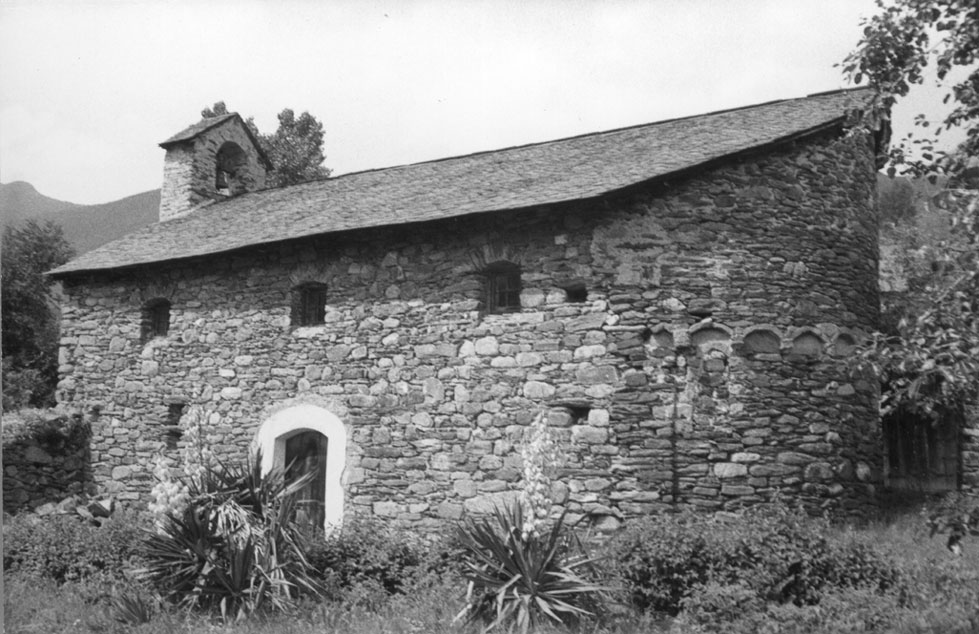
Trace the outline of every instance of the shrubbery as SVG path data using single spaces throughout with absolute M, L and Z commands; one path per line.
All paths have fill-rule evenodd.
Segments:
M 311 568 L 332 596 L 361 584 L 371 584 L 390 594 L 400 593 L 410 588 L 413 581 L 427 574 L 439 573 L 452 564 L 451 546 L 443 541 L 426 540 L 410 532 L 397 531 L 381 521 L 354 517 L 345 522 L 341 529 L 325 539 L 311 542 L 307 554 Z
M 3 568 L 5 573 L 19 573 L 48 578 L 60 583 L 100 577 L 110 579 L 121 579 L 139 565 L 142 535 L 138 518 L 133 512 L 119 512 L 98 526 L 73 515 L 53 516 L 42 518 L 22 514 L 3 523 Z
M 621 599 L 635 608 L 618 607 L 592 624 L 596 631 L 761 634 L 850 631 L 979 632 L 979 555 L 969 542 L 960 557 L 950 554 L 941 539 L 927 540 L 927 527 L 920 516 L 907 517 L 896 525 L 871 527 L 850 533 L 782 507 L 748 510 L 741 516 L 670 514 L 631 523 L 603 547 L 604 582 L 622 591 Z M 212 620 L 220 611 L 220 600 L 210 603 L 216 610 L 180 610 L 128 576 L 139 563 L 140 521 L 129 512 L 118 513 L 100 528 L 70 516 L 18 517 L 6 521 L 4 559 L 8 620 L 41 631 L 77 631 L 77 621 L 109 632 L 149 621 L 139 632 L 201 631 L 312 632 L 478 631 L 498 615 L 492 592 L 517 576 L 503 571 L 481 595 L 474 590 L 471 598 L 488 597 L 489 621 L 469 626 L 449 625 L 465 604 L 461 542 L 431 542 L 376 520 L 348 518 L 342 531 L 308 546 L 309 576 L 329 589 L 327 601 L 313 596 L 293 604 L 286 615 L 263 614 L 260 619 L 222 629 Z M 234 602 L 259 591 L 260 575 L 254 585 L 242 584 L 243 592 L 226 602 L 229 617 L 237 615 Z M 510 546 L 521 543 L 520 519 L 511 519 L 497 536 L 509 535 Z M 219 583 L 202 568 L 192 568 L 203 592 L 211 592 Z M 505 605 L 517 606 L 531 591 L 507 593 Z M 564 626 L 550 623 L 542 631 L 564 632 Z M 546 593 L 549 581 L 543 578 L 534 590 Z M 215 529 L 201 543 L 214 546 Z M 470 603 L 469 613 L 476 615 L 479 601 Z M 521 627 L 516 617 L 503 626 Z M 539 530 L 547 538 L 549 522 Z
M 817 604 L 828 589 L 864 587 L 881 592 L 893 587 L 901 581 L 899 569 L 893 561 L 868 545 L 843 538 L 829 539 L 830 528 L 827 522 L 809 518 L 802 512 L 776 505 L 748 510 L 741 516 L 727 517 L 686 514 L 656 516 L 631 526 L 609 546 L 609 564 L 621 580 L 632 604 L 639 609 L 677 614 L 684 608 L 696 604 L 699 609 L 723 613 L 730 604 L 772 603 Z

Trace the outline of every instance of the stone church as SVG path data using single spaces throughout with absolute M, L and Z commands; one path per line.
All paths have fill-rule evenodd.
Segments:
M 65 286 L 58 400 L 93 419 L 91 456 L 96 484 L 121 499 L 146 499 L 156 457 L 176 460 L 185 441 L 176 422 L 192 407 L 204 414 L 202 432 L 212 452 L 225 461 L 260 447 L 266 467 L 312 470 L 316 517 L 331 525 L 352 514 L 373 515 L 426 529 L 490 506 L 519 487 L 522 430 L 542 411 L 562 447 L 552 497 L 573 515 L 612 526 L 626 518 L 684 506 L 723 511 L 780 495 L 849 515 L 875 505 L 884 471 L 877 382 L 846 364 L 858 340 L 878 324 L 876 159 L 887 139 L 847 128 L 866 91 L 831 92 L 552 141 L 266 189 L 271 163 L 237 113 L 205 119 L 160 144 L 166 151 L 160 222 L 77 258 L 51 273 Z

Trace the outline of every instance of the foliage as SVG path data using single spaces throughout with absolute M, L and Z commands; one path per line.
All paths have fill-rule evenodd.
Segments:
M 141 520 L 133 513 L 117 512 L 98 527 L 74 515 L 57 515 L 40 518 L 25 514 L 5 519 L 3 529 L 3 568 L 5 573 L 15 573 L 50 579 L 58 583 L 83 580 L 99 577 L 108 581 L 121 580 L 138 564 L 142 532 L 140 528 Z
M 419 577 L 429 572 L 440 572 L 448 567 L 450 554 L 437 544 L 431 544 L 375 520 L 354 518 L 344 521 L 343 527 L 324 539 L 318 539 L 309 544 L 308 557 L 312 569 L 322 581 L 332 596 L 361 584 L 372 584 L 388 594 L 400 593 L 409 589 Z
M 88 423 L 81 416 L 72 416 L 57 410 L 22 409 L 14 413 L 5 414 L 3 428 L 3 446 L 31 439 L 51 454 L 61 454 L 86 445 L 91 431 Z
M 156 605 L 143 594 L 132 590 L 125 590 L 111 598 L 114 619 L 121 624 L 128 626 L 136 626 L 151 622 L 157 610 Z
M 894 178 L 882 183 L 878 182 L 878 205 L 882 222 L 896 224 L 911 221 L 916 214 L 915 195 L 914 187 L 906 178 Z
M 550 513 L 552 504 L 551 493 L 552 473 L 556 465 L 562 461 L 557 445 L 550 432 L 546 415 L 541 410 L 526 431 L 526 436 L 520 447 L 523 471 L 521 483 L 520 500 L 527 523 L 523 528 L 524 533 L 537 533 L 543 526 Z
M 475 634 L 475 627 L 451 624 L 452 616 L 459 609 L 462 594 L 457 579 L 447 579 L 414 588 L 410 593 L 386 596 L 378 603 L 368 605 L 351 600 L 303 602 L 290 614 L 270 614 L 236 623 L 220 623 L 207 614 L 180 610 L 170 605 L 156 603 L 150 598 L 127 591 L 118 595 L 132 597 L 141 605 L 136 614 L 117 612 L 118 599 L 108 597 L 93 599 L 87 588 L 80 584 L 55 584 L 17 576 L 4 578 L 4 624 L 7 632 L 79 633 L 86 632 L 157 634 L 317 634 L 332 632 L 348 634 Z M 120 623 L 120 619 L 138 618 L 141 610 L 151 611 L 151 621 L 142 624 Z
M 946 547 L 955 554 L 961 554 L 962 550 L 961 542 L 967 536 L 979 536 L 979 502 L 975 499 L 970 499 L 958 494 L 951 494 L 946 496 L 933 508 L 927 512 L 927 524 L 932 538 L 937 534 L 947 534 Z
M 769 507 L 750 509 L 734 519 L 690 514 L 656 516 L 630 527 L 610 545 L 610 559 L 633 605 L 638 609 L 678 614 L 691 596 L 698 596 L 708 588 L 724 588 L 724 596 L 738 597 L 748 592 L 759 605 L 769 603 L 817 604 L 827 589 L 835 587 L 867 587 L 881 592 L 900 583 L 900 574 L 895 564 L 876 550 L 859 542 L 828 539 L 828 522 L 809 518 L 804 513 L 776 504 Z M 719 605 L 709 608 L 699 599 L 700 610 L 724 611 L 724 597 L 718 596 Z
M 459 537 L 465 550 L 465 577 L 469 583 L 466 608 L 459 616 L 482 620 L 488 624 L 486 630 L 505 626 L 525 633 L 545 623 L 570 624 L 596 613 L 604 604 L 607 589 L 588 578 L 594 575 L 593 560 L 586 557 L 580 544 L 564 526 L 563 514 L 546 529 L 525 531 L 527 518 L 520 503 L 497 509 L 488 517 L 466 519 L 460 527 Z
M 58 309 L 52 295 L 52 281 L 43 274 L 64 263 L 73 256 L 73 251 L 63 235 L 60 227 L 48 221 L 43 224 L 30 220 L 20 225 L 8 225 L 3 232 L 0 269 L 2 276 L 2 344 L 3 366 L 3 409 L 8 411 L 28 405 L 45 406 L 53 404 L 53 395 L 57 381 L 58 335 Z
M 260 457 L 255 457 L 236 465 L 206 464 L 198 477 L 186 479 L 189 499 L 182 511 L 164 517 L 156 533 L 149 533 L 145 542 L 145 557 L 148 563 L 142 574 L 169 600 L 189 608 L 218 612 L 226 619 L 241 619 L 257 612 L 291 610 L 302 595 L 319 595 L 319 588 L 311 574 L 303 535 L 293 520 L 297 495 L 307 481 L 302 479 L 288 485 L 279 471 L 262 474 Z
M 955 246 L 947 244 L 936 259 L 931 260 L 930 274 L 910 280 L 910 291 L 896 307 L 899 318 L 890 320 L 894 325 L 894 331 L 876 334 L 864 348 L 860 360 L 871 363 L 883 383 L 882 414 L 901 412 L 936 423 L 944 417 L 964 418 L 961 414 L 975 402 L 979 391 L 979 265 L 977 261 L 979 205 L 975 202 L 961 212 L 953 231 Z
M 951 211 L 955 235 L 952 243 L 936 245 L 938 256 L 932 260 L 933 274 L 921 278 L 899 309 L 902 318 L 894 320 L 893 331 L 877 335 L 865 349 L 862 359 L 873 365 L 883 382 L 882 413 L 900 412 L 935 422 L 950 415 L 962 420 L 962 411 L 975 401 L 979 391 L 979 267 L 976 253 L 979 242 L 979 195 L 950 191 L 932 199 L 933 204 L 945 204 Z M 916 175 L 949 175 L 953 188 L 968 181 L 979 145 L 979 11 L 972 0 L 878 0 L 879 13 L 865 22 L 862 40 L 842 64 L 845 75 L 859 85 L 865 77 L 876 92 L 868 117 L 871 126 L 889 117 L 890 108 L 915 85 L 925 82 L 925 68 L 934 63 L 939 86 L 947 84 L 945 100 L 955 106 L 940 123 L 919 114 L 916 121 L 922 129 L 938 123 L 938 131 L 959 125 L 966 131 L 966 141 L 953 153 L 937 151 L 933 140 L 909 135 L 891 150 L 891 175 L 898 166 Z M 960 70 L 966 77 L 957 79 Z
M 949 154 L 935 150 L 934 141 L 910 134 L 891 150 L 891 162 L 908 167 L 915 173 L 954 173 L 965 168 L 968 157 L 979 155 L 979 48 L 979 10 L 973 0 L 876 0 L 880 12 L 863 22 L 863 37 L 843 62 L 844 75 L 858 85 L 866 79 L 876 94 L 870 110 L 874 119 L 888 119 L 892 107 L 898 99 L 907 95 L 913 86 L 926 82 L 928 65 L 934 65 L 937 85 L 945 90 L 944 101 L 954 106 L 942 121 L 932 121 L 924 115 L 918 115 L 916 122 L 922 129 L 936 124 L 936 132 L 960 125 L 966 130 L 966 140 L 958 152 Z M 912 148 L 919 145 L 920 159 Z
M 261 134 L 251 116 L 245 122 L 257 139 L 274 166 L 274 171 L 268 175 L 267 183 L 268 187 L 279 187 L 327 178 L 332 171 L 322 166 L 325 157 L 323 153 L 324 133 L 322 123 L 306 111 L 297 117 L 292 109 L 285 108 L 278 115 L 279 126 L 273 134 Z M 201 115 L 206 118 L 229 114 L 226 105 L 222 100 L 207 108 L 203 109 Z
M 577 629 L 600 634 L 688 633 L 781 634 L 824 632 L 892 632 L 944 634 L 962 634 L 979 631 L 979 549 L 967 549 L 958 557 L 949 555 L 942 540 L 930 540 L 917 512 L 884 524 L 874 523 L 846 533 L 832 527 L 823 534 L 830 542 L 867 543 L 899 559 L 901 582 L 884 591 L 872 586 L 825 587 L 817 605 L 759 601 L 743 591 L 751 582 L 716 582 L 695 586 L 685 600 L 680 615 L 675 618 L 623 609 Z M 414 583 L 406 593 L 364 593 L 356 587 L 333 599 L 302 601 L 292 613 L 266 615 L 238 623 L 219 623 L 206 613 L 176 610 L 173 605 L 155 603 L 149 595 L 136 599 L 153 612 L 151 621 L 135 627 L 118 625 L 113 595 L 130 595 L 130 589 L 105 596 L 103 586 L 93 588 L 88 581 L 61 583 L 15 573 L 4 575 L 4 625 L 10 632 L 138 632 L 142 634 L 166 634 L 208 632 L 216 634 L 317 634 L 328 631 L 350 634 L 403 634 L 408 633 L 475 634 L 482 624 L 451 622 L 464 603 L 462 583 L 451 573 Z M 568 632 L 568 627 L 543 625 L 538 632 Z
M 200 482 L 208 466 L 212 464 L 214 457 L 205 439 L 204 428 L 210 413 L 196 404 L 188 408 L 178 422 L 184 442 L 180 454 L 182 477 L 174 480 L 165 457 L 161 455 L 157 457 L 153 471 L 157 481 L 150 493 L 154 499 L 149 505 L 149 510 L 160 520 L 169 515 L 179 516 L 190 500 L 190 487 Z

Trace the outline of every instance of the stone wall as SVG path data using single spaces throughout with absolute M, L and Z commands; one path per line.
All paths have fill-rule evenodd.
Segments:
M 3 450 L 3 511 L 9 514 L 28 509 L 35 509 L 45 504 L 59 502 L 68 496 L 89 492 L 92 484 L 90 465 L 90 436 L 87 424 L 80 420 L 73 420 L 61 413 L 40 411 L 23 413 L 8 413 L 4 415 Z
M 565 453 L 554 497 L 574 514 L 617 519 L 681 505 L 723 510 L 771 498 L 777 490 L 815 506 L 853 513 L 874 504 L 882 470 L 875 380 L 851 374 L 845 362 L 855 342 L 878 321 L 875 180 L 869 143 L 827 134 L 757 157 L 730 162 L 691 176 L 587 201 L 389 228 L 349 232 L 215 256 L 207 259 L 67 281 L 58 397 L 63 403 L 102 410 L 92 438 L 94 478 L 122 499 L 137 499 L 151 487 L 152 458 L 167 451 L 168 406 L 175 401 L 203 404 L 208 413 L 207 440 L 218 455 L 243 455 L 263 420 L 290 403 L 317 402 L 340 418 L 346 429 L 345 511 L 383 516 L 425 527 L 483 508 L 515 488 L 521 471 L 517 442 L 538 410 L 547 408 Z M 501 259 L 521 265 L 522 311 L 495 316 L 482 312 L 482 268 Z M 326 324 L 312 327 L 290 327 L 290 288 L 306 280 L 328 284 Z M 154 296 L 171 299 L 170 335 L 140 344 L 140 306 Z

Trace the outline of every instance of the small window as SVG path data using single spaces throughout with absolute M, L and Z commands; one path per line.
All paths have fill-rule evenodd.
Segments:
M 486 280 L 486 311 L 493 314 L 519 311 L 521 307 L 520 300 L 521 285 L 520 268 L 516 265 L 508 263 L 502 263 L 490 266 L 484 273 Z
M 171 303 L 165 299 L 156 299 L 150 301 L 145 304 L 142 312 L 141 327 L 141 338 L 144 343 L 155 337 L 165 337 L 169 330 Z
M 178 446 L 178 442 L 182 436 L 183 431 L 180 427 L 180 420 L 183 415 L 185 407 L 185 403 L 169 403 L 168 408 L 167 424 L 164 428 L 164 438 L 167 449 L 176 449 Z
M 574 303 L 583 303 L 587 301 L 587 288 L 583 282 L 576 282 L 565 287 L 567 302 Z
M 326 285 L 318 283 L 307 283 L 297 286 L 293 290 L 291 322 L 293 326 L 306 326 L 323 324 L 325 321 Z

